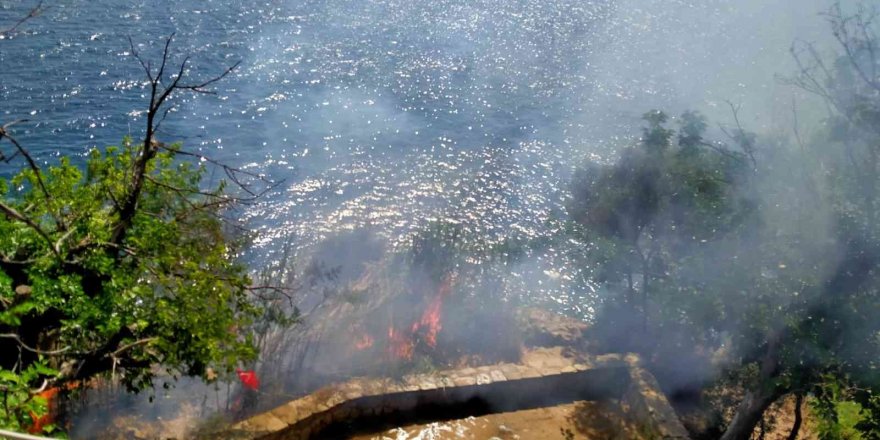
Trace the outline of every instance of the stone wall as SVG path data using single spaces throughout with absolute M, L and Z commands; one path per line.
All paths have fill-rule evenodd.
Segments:
M 446 371 L 432 374 L 407 376 L 401 379 L 357 379 L 331 386 L 236 424 L 220 437 L 231 439 L 263 439 L 294 440 L 314 438 L 342 438 L 354 432 L 375 430 L 392 425 L 401 425 L 417 421 L 482 415 L 487 414 L 548 406 L 580 400 L 608 399 L 617 401 L 638 424 L 646 438 L 684 439 L 688 436 L 650 374 L 641 367 L 638 357 L 633 355 L 588 356 L 557 347 L 534 350 L 524 355 L 522 364 L 503 364 Z
M 644 438 L 655 439 L 688 439 L 689 435 L 662 391 L 653 375 L 642 366 L 641 361 L 637 355 L 629 354 L 621 358 L 627 364 L 629 379 L 625 394 L 621 402 L 630 419 L 639 426 Z

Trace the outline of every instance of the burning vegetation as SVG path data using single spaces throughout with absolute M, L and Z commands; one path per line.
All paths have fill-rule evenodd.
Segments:
M 142 134 L 77 158 L 33 155 L 22 140 L 43 125 L 16 119 L 0 124 L 0 160 L 11 168 L 0 176 L 0 427 L 40 434 L 65 433 L 71 416 L 100 421 L 104 409 L 140 408 L 126 392 L 150 391 L 160 382 L 203 393 L 195 418 L 215 414 L 229 422 L 355 377 L 384 377 L 398 395 L 420 390 L 441 398 L 448 382 L 421 373 L 494 365 L 499 369 L 457 376 L 464 401 L 470 388 L 497 383 L 503 397 L 507 377 L 501 371 L 582 378 L 589 359 L 564 350 L 628 361 L 621 352 L 638 353 L 650 374 L 630 364 L 628 383 L 659 381 L 695 437 L 744 440 L 765 434 L 769 411 L 781 401 L 794 414 L 789 438 L 797 438 L 808 405 L 820 438 L 880 438 L 880 86 L 880 12 L 872 2 L 832 2 L 822 15 L 830 27 L 827 49 L 798 39 L 791 47 L 792 71 L 781 77 L 792 101 L 788 121 L 749 119 L 740 104 L 711 102 L 714 124 L 698 110 L 672 113 L 639 107 L 641 128 L 626 122 L 627 134 L 610 136 L 612 148 L 581 145 L 590 160 L 573 166 L 570 148 L 586 130 L 582 114 L 548 112 L 554 107 L 580 108 L 594 96 L 565 94 L 593 61 L 572 54 L 595 44 L 585 30 L 614 9 L 601 2 L 533 1 L 534 15 L 520 12 L 525 2 L 502 2 L 510 20 L 496 20 L 496 11 L 483 11 L 488 23 L 511 23 L 514 31 L 541 29 L 542 41 L 511 37 L 501 45 L 474 48 L 484 56 L 469 66 L 462 36 L 448 35 L 453 51 L 425 62 L 423 51 L 423 29 L 353 64 L 333 42 L 328 70 L 290 69 L 315 73 L 346 72 L 337 85 L 299 77 L 277 83 L 308 85 L 319 109 L 362 99 L 372 115 L 384 114 L 387 132 L 413 131 L 417 113 L 467 116 L 500 130 L 447 139 L 475 121 L 455 119 L 460 126 L 426 121 L 441 142 L 419 149 L 410 162 L 457 170 L 442 157 L 463 144 L 475 143 L 469 169 L 411 192 L 453 194 L 431 219 L 398 234 L 398 229 L 371 231 L 372 212 L 351 232 L 319 230 L 320 240 L 289 251 L 281 265 L 251 278 L 244 260 L 249 243 L 229 217 L 277 188 L 262 172 L 230 166 L 181 145 L 159 142 L 160 127 L 185 92 L 209 96 L 214 85 L 236 71 L 237 62 L 204 77 L 186 54 L 175 59 L 173 34 L 157 44 L 129 42 L 126 52 L 147 78 L 126 87 L 147 97 Z M 359 162 L 362 152 L 376 148 L 336 132 L 319 136 L 323 159 Z M 374 178 L 378 193 L 340 182 L 335 192 L 318 177 L 281 194 L 301 202 L 322 192 L 385 194 L 397 190 Z M 39 2 L 0 30 L 1 56 L 44 9 Z M 348 88 L 358 77 L 351 66 L 379 66 L 386 57 L 396 82 Z M 440 83 L 453 102 L 479 102 L 480 110 L 433 107 L 408 101 L 441 94 L 411 90 Z M 580 90 L 615 90 L 616 99 L 645 104 L 615 85 L 583 82 Z M 567 391 L 561 385 L 547 390 L 529 388 L 539 406 Z M 554 345 L 552 356 L 541 351 L 537 367 L 523 368 L 540 344 Z M 532 43 L 525 58 L 498 57 L 523 42 Z M 471 228 L 475 207 L 496 222 Z M 357 95 L 378 90 L 395 96 L 382 103 Z M 538 200 L 531 219 L 516 218 L 528 200 Z M 351 151 L 330 151 L 334 139 L 351 139 Z M 381 402 L 363 413 L 384 412 L 381 389 L 367 396 Z M 634 82 L 654 96 L 654 81 L 647 76 Z M 164 406 L 145 418 L 155 422 L 173 412 Z M 541 297 L 551 282 L 567 295 Z M 545 181 L 525 191 L 508 190 L 525 182 Z M 575 12 L 596 17 L 580 22 L 565 21 Z M 273 102 L 304 93 L 284 91 L 267 100 Z M 558 330 L 533 334 L 535 321 Z M 443 13 L 467 9 L 439 1 Z M 554 144 L 555 155 L 528 155 Z M 70 435 L 90 436 L 87 421 Z M 663 65 L 691 66 L 690 60 L 663 61 Z M 461 84 L 474 95 L 454 95 Z M 393 138 L 396 145 L 424 138 Z M 184 376 L 206 381 L 185 386 Z M 141 53 L 156 49 L 154 63 Z M 29 90 L 18 83 L 2 90 Z M 531 68 L 541 62 L 555 71 Z M 491 27 L 470 35 L 493 34 Z M 309 148 L 292 156 L 305 159 Z
M 433 297 L 429 299 L 421 314 L 408 325 L 405 320 L 403 324 L 394 322 L 394 309 L 388 311 L 389 321 L 384 341 L 384 353 L 392 360 L 411 361 L 418 347 L 423 351 L 436 349 L 438 335 L 443 328 L 442 315 L 444 300 L 451 294 L 454 283 L 454 276 L 447 276 L 441 283 Z M 354 346 L 359 352 L 374 348 L 377 340 L 369 333 L 363 333 L 359 335 L 352 335 L 355 339 Z M 398 315 L 411 314 L 411 311 L 402 311 L 398 309 Z M 356 327 L 362 329 L 364 325 Z

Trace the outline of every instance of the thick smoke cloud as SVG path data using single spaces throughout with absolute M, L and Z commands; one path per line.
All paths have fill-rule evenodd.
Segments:
M 220 85 L 219 96 L 184 99 L 164 133 L 215 156 L 286 181 L 280 191 L 244 213 L 257 232 L 256 247 L 247 258 L 262 266 L 287 255 L 304 262 L 315 256 L 353 277 L 376 248 L 391 252 L 405 249 L 412 235 L 439 221 L 459 225 L 486 248 L 509 239 L 535 240 L 554 236 L 566 217 L 567 185 L 573 169 L 584 161 L 608 162 L 637 137 L 642 113 L 658 107 L 675 114 L 687 109 L 701 110 L 713 121 L 731 122 L 727 99 L 743 108 L 745 128 L 762 133 L 780 127 L 790 131 L 793 90 L 776 79 L 794 70 L 787 49 L 798 38 L 828 46 L 827 26 L 818 13 L 830 6 L 830 0 L 485 0 L 358 0 L 245 2 L 228 0 L 129 2 L 72 0 L 59 3 L 34 30 L 30 44 L 22 38 L 4 44 L 0 62 L 4 69 L 0 99 L 10 103 L 4 114 L 13 118 L 34 111 L 50 133 L 70 133 L 64 142 L 80 146 L 111 144 L 144 123 L 136 113 L 141 97 L 136 66 L 126 56 L 125 34 L 153 42 L 176 30 L 180 52 L 193 52 L 197 71 L 212 73 L 238 59 L 244 60 L 234 79 Z M 566 240 L 487 269 L 502 274 L 506 299 L 544 304 L 587 318 L 595 288 L 588 269 L 575 264 L 586 244 Z M 358 249 L 317 244 L 369 229 L 370 243 Z M 45 147 L 45 153 L 61 147 L 56 139 L 34 132 L 22 139 Z M 123 104 L 86 114 L 76 109 L 104 100 Z M 36 72 L 51 73 L 40 90 L 30 78 Z

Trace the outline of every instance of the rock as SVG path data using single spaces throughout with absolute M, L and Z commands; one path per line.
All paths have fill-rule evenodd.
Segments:
M 300 420 L 301 413 L 298 408 L 295 402 L 290 402 L 271 411 L 271 414 L 276 417 L 280 420 L 288 424 L 294 424 Z
M 584 322 L 539 308 L 523 308 L 517 311 L 517 319 L 524 330 L 524 334 L 527 344 L 534 346 L 571 346 L 581 343 L 584 339 L 584 334 L 589 326 Z
M 250 426 L 257 428 L 257 430 L 271 432 L 278 431 L 286 428 L 288 425 L 270 413 L 263 413 L 248 420 Z
M 419 384 L 419 389 L 424 390 L 432 390 L 438 388 L 437 384 L 431 379 L 427 378 L 422 380 Z
M 476 384 L 476 380 L 474 377 L 470 376 L 461 376 L 453 378 L 453 381 L 456 386 L 471 386 Z
M 445 388 L 454 387 L 455 385 L 454 381 L 449 377 L 447 376 L 442 376 L 438 378 L 438 385 L 443 388 Z

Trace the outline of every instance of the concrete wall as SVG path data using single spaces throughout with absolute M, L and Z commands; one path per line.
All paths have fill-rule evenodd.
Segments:
M 581 400 L 616 400 L 638 426 L 644 438 L 671 439 L 687 439 L 687 434 L 652 376 L 643 368 L 636 355 L 574 356 L 558 348 L 536 350 L 525 357 L 523 364 L 504 364 L 447 371 L 429 375 L 412 375 L 399 380 L 385 379 L 358 379 L 324 388 L 316 392 L 239 423 L 220 436 L 230 439 L 258 439 L 297 440 L 315 438 L 344 438 L 351 433 L 377 431 L 384 428 L 431 420 L 459 418 L 549 406 Z

